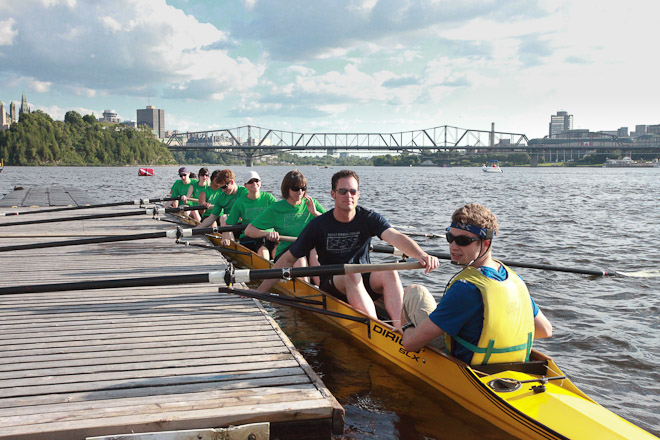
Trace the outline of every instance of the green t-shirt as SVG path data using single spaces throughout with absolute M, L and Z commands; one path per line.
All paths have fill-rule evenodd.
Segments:
M 219 188 L 215 190 L 212 189 L 211 186 L 207 186 L 204 190 L 206 193 L 206 202 L 211 204 L 215 206 L 216 201 L 220 194 L 224 194 L 222 190 Z M 213 208 L 211 208 L 204 211 L 201 217 L 207 217 L 211 215 Z
M 200 199 L 199 198 L 200 193 L 206 191 L 206 188 L 210 188 L 209 184 L 205 186 L 200 186 L 198 181 L 193 185 L 193 189 L 192 198 Z
M 171 189 L 172 197 L 187 196 L 190 186 L 197 183 L 199 181 L 196 179 L 190 179 L 192 183 L 186 184 L 182 182 L 184 181 L 180 180 L 175 181 Z M 185 203 L 189 206 L 193 206 L 194 203 L 189 201 L 189 202 Z
M 230 212 L 226 221 L 228 225 L 234 225 L 240 222 L 244 224 L 249 224 L 271 205 L 277 202 L 276 198 L 272 194 L 265 192 L 261 192 L 258 198 L 253 200 L 248 197 L 248 194 L 243 195 L 236 200 Z
M 250 223 L 259 230 L 266 230 L 272 228 L 281 235 L 297 237 L 304 228 L 314 217 L 308 210 L 304 198 L 301 204 L 293 206 L 285 200 L 281 200 L 269 206 L 264 212 Z M 276 251 L 276 256 L 285 251 L 292 243 L 281 241 Z M 327 212 L 319 202 L 312 198 L 317 210 L 321 213 Z
M 243 186 L 239 186 L 237 190 L 234 194 L 229 195 L 225 194 L 221 189 L 214 202 L 214 207 L 211 214 L 215 215 L 219 217 L 225 213 L 229 214 L 234 203 L 239 197 L 243 195 L 248 193 L 247 189 Z

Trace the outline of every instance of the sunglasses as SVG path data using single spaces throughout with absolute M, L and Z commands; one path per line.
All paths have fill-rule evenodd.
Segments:
M 221 191 L 222 190 L 226 189 L 231 182 L 230 180 L 229 182 L 225 183 L 225 184 L 220 186 Z
M 260 179 L 256 179 L 256 178 L 254 179 L 250 179 L 247 183 L 247 184 L 251 184 L 260 182 Z
M 307 188 L 305 187 L 307 186 L 303 187 L 292 186 L 290 190 L 296 192 L 301 191 L 305 192 Z
M 351 195 L 355 195 L 359 192 L 358 191 L 357 189 L 352 189 L 340 188 L 342 189 L 338 189 L 335 191 L 341 195 L 345 195 L 350 192 Z
M 189 176 L 186 174 L 181 174 L 178 176 L 183 177 Z
M 209 175 L 205 174 L 198 174 L 199 177 L 206 177 Z
M 462 247 L 467 246 L 476 241 L 480 241 L 482 239 L 478 237 L 471 237 L 462 235 L 460 236 L 456 236 L 447 231 L 446 235 L 446 239 L 448 243 L 456 242 L 457 245 Z

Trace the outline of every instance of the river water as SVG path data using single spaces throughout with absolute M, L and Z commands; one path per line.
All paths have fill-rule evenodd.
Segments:
M 660 230 L 660 170 L 651 168 L 634 169 L 606 168 L 505 168 L 502 174 L 485 174 L 478 168 L 393 168 L 356 167 L 360 175 L 361 205 L 378 211 L 402 231 L 442 234 L 454 209 L 468 202 L 486 204 L 499 218 L 500 232 L 493 245 L 495 257 L 518 262 L 549 264 L 556 266 L 636 272 L 638 276 L 604 278 L 542 270 L 516 269 L 528 285 L 532 296 L 553 324 L 554 337 L 534 343 L 536 348 L 552 357 L 577 386 L 607 408 L 660 437 L 660 260 L 656 238 Z M 280 324 L 346 410 L 346 433 L 341 439 L 506 438 L 505 434 L 473 416 L 448 399 L 429 392 L 416 379 L 371 355 L 318 319 L 301 312 L 269 307 Z M 137 167 L 6 167 L 0 178 L 0 194 L 5 194 L 16 186 L 57 185 L 82 187 L 99 203 L 165 195 L 177 175 L 177 167 L 155 167 L 155 177 L 137 177 Z M 330 209 L 330 177 L 338 168 L 309 167 L 299 167 L 308 179 L 309 193 Z M 442 260 L 440 268 L 426 277 L 419 271 L 402 273 L 404 285 L 414 282 L 426 284 L 437 297 L 457 268 Z M 263 179 L 263 189 L 278 196 L 281 177 L 293 167 L 255 167 Z M 448 252 L 445 239 L 427 239 L 419 242 L 428 251 Z M 231 167 L 240 176 L 245 174 L 246 167 Z M 388 257 L 375 256 L 375 260 L 388 261 Z

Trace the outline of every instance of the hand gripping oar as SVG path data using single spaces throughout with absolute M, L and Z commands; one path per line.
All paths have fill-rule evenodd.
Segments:
M 57 247 L 116 242 L 161 238 L 165 237 L 170 238 L 175 238 L 177 241 L 184 237 L 186 237 L 231 231 L 240 231 L 246 228 L 247 225 L 236 225 L 232 226 L 203 228 L 195 229 L 177 227 L 172 230 L 147 233 L 124 235 L 106 236 L 82 239 L 51 242 L 25 244 L 0 247 L 0 252 L 20 250 L 26 250 Z
M 170 201 L 179 200 L 181 197 L 168 197 L 164 198 L 144 198 L 131 201 L 117 202 L 101 204 L 77 206 L 70 206 L 57 208 L 19 212 L 8 212 L 0 213 L 0 216 L 13 216 L 54 212 L 74 210 L 108 207 L 128 205 L 143 205 L 165 201 Z
M 593 270 L 539 264 L 529 263 L 524 263 L 505 260 L 498 260 L 508 266 L 528 268 L 581 274 L 606 277 L 604 276 L 625 276 L 625 274 L 615 271 Z M 401 251 L 391 246 L 385 245 L 373 245 L 372 251 L 381 253 L 385 253 L 402 256 L 405 256 Z M 434 252 L 429 252 L 427 253 L 440 259 L 451 260 L 451 254 Z
M 60 291 L 107 289 L 120 288 L 206 283 L 231 285 L 238 282 L 243 282 L 268 279 L 288 279 L 298 277 L 320 275 L 341 275 L 349 273 L 357 273 L 377 271 L 402 270 L 422 268 L 420 262 L 411 262 L 402 263 L 358 264 L 342 264 L 308 267 L 293 267 L 278 269 L 250 270 L 245 269 L 236 270 L 230 265 L 223 271 L 204 273 L 164 276 L 88 281 L 66 283 L 44 284 L 28 286 L 16 286 L 0 288 L 0 295 L 53 292 Z
M 139 210 L 115 213 L 95 214 L 75 217 L 53 218 L 35 220 L 19 222 L 0 223 L 0 227 L 25 225 L 36 224 L 60 222 L 95 219 L 111 218 L 133 216 L 148 214 L 153 214 L 154 217 L 161 214 L 170 213 L 177 213 L 185 211 L 203 210 L 208 209 L 204 206 L 182 206 L 184 207 L 170 208 L 155 207 L 153 208 L 147 208 Z

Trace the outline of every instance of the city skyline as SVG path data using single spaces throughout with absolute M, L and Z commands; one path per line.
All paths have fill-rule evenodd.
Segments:
M 136 120 L 136 110 L 151 106 L 164 110 L 167 130 L 193 131 L 251 125 L 303 132 L 395 132 L 447 125 L 488 131 L 495 122 L 495 130 L 524 133 L 531 138 L 547 135 L 549 116 L 563 109 L 575 115 L 574 128 L 602 131 L 660 123 L 651 47 L 656 5 L 633 0 L 623 8 L 612 1 L 549 2 L 519 3 L 512 1 L 449 4 L 433 0 L 412 3 L 377 0 L 351 0 L 309 3 L 303 8 L 283 2 L 240 0 L 221 3 L 199 0 L 120 1 L 112 4 L 90 4 L 73 0 L 0 2 L 0 97 L 3 101 L 27 92 L 32 110 L 41 110 L 60 120 L 69 109 L 100 118 L 104 110 L 114 109 L 122 120 Z

